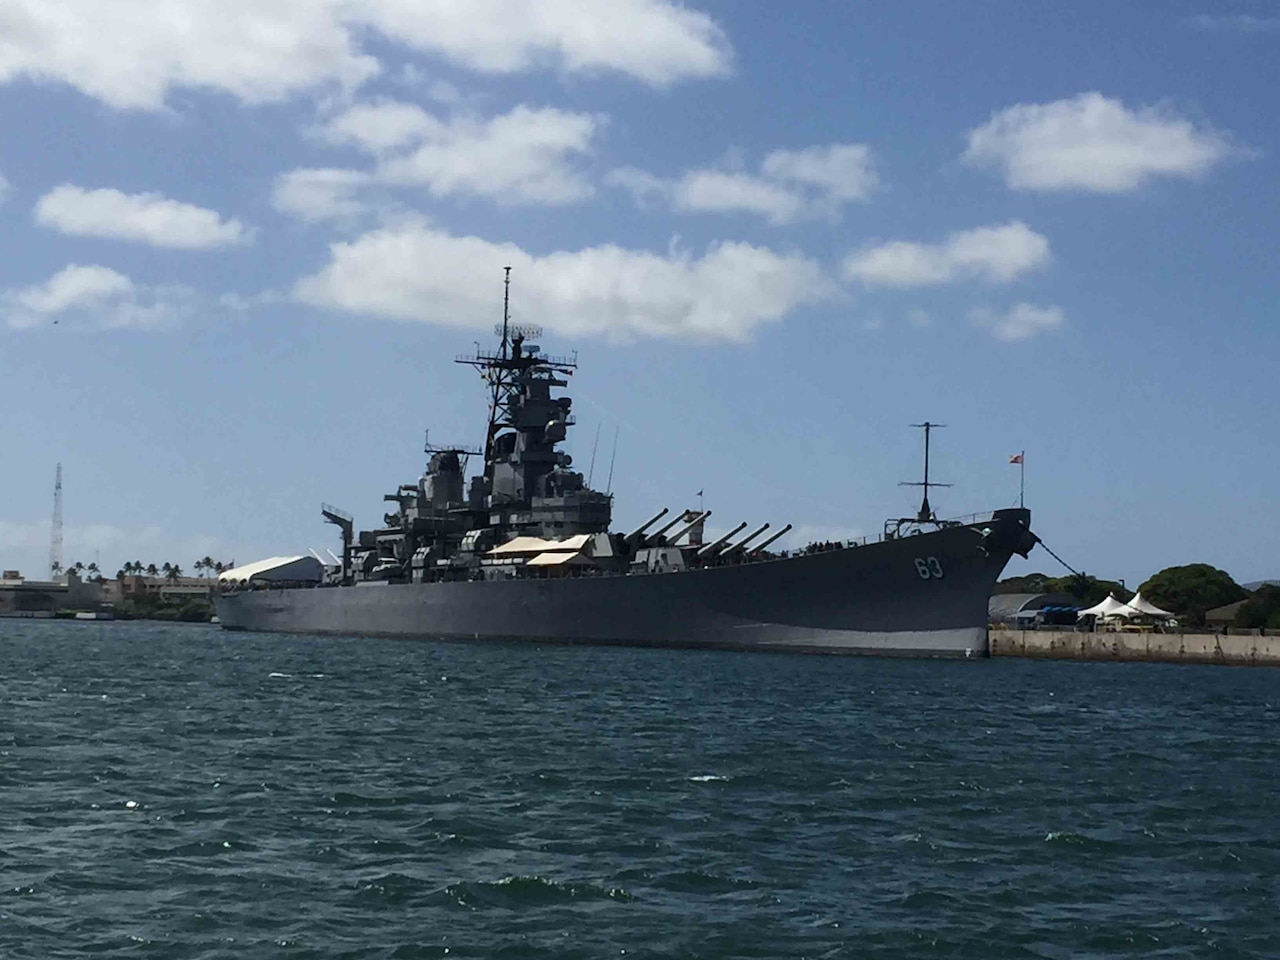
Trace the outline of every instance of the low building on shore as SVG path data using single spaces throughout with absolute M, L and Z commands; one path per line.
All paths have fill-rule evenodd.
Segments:
M 1229 629 L 1234 623 L 1237 613 L 1246 602 L 1248 598 L 1209 610 L 1205 614 L 1205 625 L 1220 633 Z
M 16 570 L 5 570 L 0 581 L 0 617 L 49 618 L 64 610 L 99 611 L 103 604 L 103 590 L 100 582 L 82 580 L 75 571 L 68 571 L 64 581 L 29 580 Z
M 1075 625 L 1078 605 L 1072 597 L 1059 593 L 1042 592 L 1036 593 L 996 594 L 990 597 L 988 607 L 988 620 L 990 624 L 1019 629 L 1025 629 L 1045 625 Z

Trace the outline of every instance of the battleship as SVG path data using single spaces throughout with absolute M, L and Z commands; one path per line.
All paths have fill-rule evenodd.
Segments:
M 595 489 L 560 448 L 574 422 L 571 397 L 559 394 L 577 367 L 577 356 L 549 356 L 533 341 L 542 331 L 510 319 L 510 274 L 507 267 L 497 348 L 456 358 L 481 373 L 489 403 L 483 447 L 426 443 L 426 472 L 383 497 L 392 507 L 380 528 L 356 532 L 352 515 L 325 503 L 321 515 L 341 532 L 342 552 L 332 563 L 259 564 L 223 575 L 215 608 L 223 629 L 367 636 L 635 645 L 856 654 L 970 657 L 987 655 L 987 609 L 992 587 L 1014 552 L 1025 556 L 1038 541 L 1023 506 L 959 520 L 938 519 L 930 504 L 929 423 L 924 423 L 925 471 L 920 509 L 913 517 L 890 519 L 878 537 L 778 551 L 769 548 L 793 528 L 765 523 L 744 536 L 745 522 L 707 543 L 708 510 L 664 509 L 627 532 L 612 530 L 613 496 Z M 482 457 L 480 471 L 467 479 L 467 464 Z

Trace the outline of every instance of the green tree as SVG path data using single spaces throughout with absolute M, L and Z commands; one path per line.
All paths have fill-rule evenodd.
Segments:
M 1195 625 L 1203 625 L 1206 611 L 1246 598 L 1249 594 L 1224 571 L 1203 563 L 1164 568 L 1141 585 L 1140 590 L 1149 601 L 1176 614 L 1186 622 Z
M 1125 601 L 1133 595 L 1120 582 L 1099 579 L 1083 572 L 1064 577 L 1047 579 L 1043 588 L 1045 592 L 1063 593 L 1071 597 L 1082 607 L 1089 607 L 1097 604 L 1113 593 L 1118 600 Z
M 1237 612 L 1234 623 L 1236 627 L 1251 629 L 1257 628 L 1280 629 L 1280 586 L 1267 584 L 1260 587 Z
M 155 577 L 159 575 L 159 571 L 157 567 L 154 563 L 149 563 L 146 568 L 146 574 L 151 577 Z

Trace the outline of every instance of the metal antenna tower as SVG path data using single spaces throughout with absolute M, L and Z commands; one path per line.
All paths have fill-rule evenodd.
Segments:
M 61 462 L 57 463 L 54 496 L 54 505 L 51 529 L 50 564 L 50 574 L 51 580 L 57 580 L 62 571 L 63 525 L 62 486 L 62 467 Z

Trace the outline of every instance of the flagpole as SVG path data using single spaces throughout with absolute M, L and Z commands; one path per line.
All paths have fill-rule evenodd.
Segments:
M 1019 454 L 1020 478 L 1020 498 L 1019 503 L 1020 509 L 1025 507 L 1024 499 L 1025 489 L 1025 449 Z

